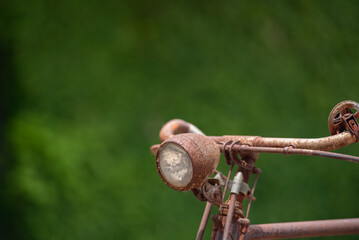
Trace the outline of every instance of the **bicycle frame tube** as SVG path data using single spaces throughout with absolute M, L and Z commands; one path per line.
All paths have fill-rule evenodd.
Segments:
M 344 235 L 359 234 L 359 218 L 355 218 L 351 219 L 344 219 L 328 220 L 314 221 L 292 222 L 282 223 L 266 224 L 250 225 L 244 238 L 246 240 L 253 239 L 279 239 L 302 238 L 308 237 L 331 236 Z

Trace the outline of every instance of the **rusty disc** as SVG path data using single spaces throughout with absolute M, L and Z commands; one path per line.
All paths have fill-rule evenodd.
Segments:
M 341 132 L 345 131 L 345 126 L 343 121 L 342 120 L 342 116 L 347 113 L 353 113 L 356 120 L 357 119 L 359 118 L 359 103 L 355 102 L 356 101 L 346 100 L 348 101 L 343 101 L 337 104 L 331 111 L 328 118 L 328 127 L 331 134 L 334 135 Z

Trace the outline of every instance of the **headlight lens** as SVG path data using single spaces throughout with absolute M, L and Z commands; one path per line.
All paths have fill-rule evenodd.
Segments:
M 183 148 L 178 145 L 174 143 L 168 143 L 160 149 L 159 156 L 159 168 L 162 175 L 168 183 L 176 187 L 185 187 L 191 181 L 193 173 L 192 164 L 190 158 L 187 153 Z
M 220 150 L 216 143 L 209 137 L 203 135 L 191 133 L 187 133 L 183 134 L 179 134 L 171 137 L 162 143 L 157 152 L 156 157 L 156 163 L 157 169 L 163 181 L 172 189 L 182 191 L 200 187 L 204 183 L 217 167 L 220 156 Z

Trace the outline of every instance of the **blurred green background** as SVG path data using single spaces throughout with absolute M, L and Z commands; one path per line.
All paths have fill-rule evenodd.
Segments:
M 209 135 L 222 135 L 229 134 L 280 137 L 320 137 L 329 135 L 327 127 L 327 117 L 331 109 L 342 100 L 359 100 L 359 1 L 353 1 L 152 1 L 34 1 L 6 0 L 0 2 L 0 206 L 1 212 L 0 239 L 194 239 L 205 204 L 199 201 L 189 192 L 177 192 L 165 186 L 156 172 L 154 159 L 149 150 L 150 145 L 159 143 L 158 134 L 161 126 L 172 118 L 181 118 L 193 123 Z M 330 159 L 261 154 L 257 164 L 263 171 L 258 183 L 250 217 L 252 223 L 262 223 L 305 220 L 358 217 L 359 177 L 357 165 Z M 354 145 L 338 151 L 359 156 L 359 147 Z M 221 163 L 220 170 L 227 172 L 227 167 Z M 205 233 L 208 239 L 211 224 Z

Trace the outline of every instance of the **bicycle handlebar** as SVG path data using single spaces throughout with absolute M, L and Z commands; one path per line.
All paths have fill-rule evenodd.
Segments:
M 348 132 L 343 132 L 331 136 L 319 138 L 274 138 L 270 137 L 250 136 L 238 136 L 234 135 L 216 136 L 208 136 L 212 139 L 219 144 L 224 143 L 228 141 L 240 141 L 241 144 L 248 145 L 255 147 L 271 147 L 282 148 L 291 146 L 295 148 L 302 149 L 306 149 L 326 151 L 330 151 L 338 149 L 349 145 L 357 142 L 356 136 Z M 181 133 L 195 133 L 204 134 L 197 127 L 190 123 L 180 119 L 173 119 L 165 124 L 162 128 L 160 132 L 160 140 L 164 141 L 176 134 Z

